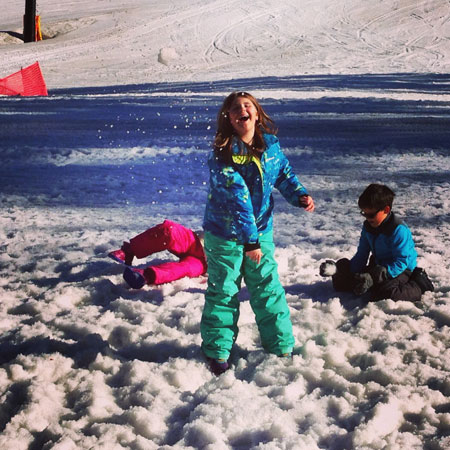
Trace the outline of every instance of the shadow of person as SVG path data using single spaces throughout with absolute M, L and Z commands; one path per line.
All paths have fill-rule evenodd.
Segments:
M 200 346 L 193 344 L 184 346 L 176 340 L 163 340 L 155 343 L 131 344 L 116 350 L 117 354 L 122 358 L 129 360 L 133 360 L 136 359 L 141 361 L 163 363 L 172 358 L 197 359 L 201 358 Z
M 0 364 L 8 363 L 14 359 L 19 355 L 37 355 L 57 353 L 73 359 L 76 368 L 87 368 L 96 358 L 99 353 L 104 354 L 108 354 L 112 352 L 107 342 L 97 333 L 93 333 L 80 337 L 76 343 L 69 343 L 46 337 L 34 337 L 18 344 L 6 340 L 0 344 Z
M 351 293 L 347 292 L 339 292 L 335 291 L 330 280 L 321 281 L 311 284 L 299 283 L 284 287 L 287 294 L 295 295 L 301 298 L 308 298 L 315 302 L 324 304 L 329 302 L 331 299 L 338 298 L 342 306 L 349 311 L 359 307 L 365 306 L 367 302 L 363 297 L 357 297 Z

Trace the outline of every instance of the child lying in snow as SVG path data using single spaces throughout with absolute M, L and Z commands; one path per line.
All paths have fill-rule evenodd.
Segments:
M 128 266 L 132 265 L 134 257 L 143 258 L 160 251 L 167 250 L 181 259 L 177 262 L 167 262 L 142 269 L 131 267 L 126 267 L 123 276 L 125 280 L 132 288 L 141 289 L 145 284 L 157 285 L 174 281 L 183 277 L 196 277 L 206 273 L 207 265 L 202 243 L 202 232 L 195 232 L 181 225 L 166 219 L 164 222 L 149 229 L 133 238 L 128 242 L 124 242 L 121 249 L 110 252 L 108 256 Z
M 358 202 L 362 214 L 365 218 L 357 251 L 351 260 L 344 258 L 336 262 L 328 260 L 321 264 L 319 273 L 323 276 L 332 276 L 333 286 L 336 291 L 351 291 L 356 295 L 361 295 L 370 290 L 371 301 L 385 299 L 419 301 L 424 292 L 435 290 L 424 269 L 416 266 L 417 253 L 414 246 L 414 242 L 409 228 L 391 211 L 395 193 L 386 186 L 377 184 L 370 184 L 361 195 Z M 371 258 L 366 266 L 370 252 Z

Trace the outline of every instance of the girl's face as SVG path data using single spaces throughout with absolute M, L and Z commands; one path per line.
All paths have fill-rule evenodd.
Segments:
M 244 141 L 249 138 L 252 139 L 255 131 L 255 127 L 258 119 L 258 113 L 255 106 L 251 100 L 243 96 L 238 96 L 233 102 L 228 112 L 231 124 L 239 137 Z

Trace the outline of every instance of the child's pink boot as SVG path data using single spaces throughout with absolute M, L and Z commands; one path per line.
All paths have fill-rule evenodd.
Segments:
M 113 251 L 108 254 L 108 256 L 118 262 L 126 265 L 131 266 L 134 258 L 134 255 L 131 249 L 131 246 L 129 242 L 124 242 L 121 248 L 118 250 Z

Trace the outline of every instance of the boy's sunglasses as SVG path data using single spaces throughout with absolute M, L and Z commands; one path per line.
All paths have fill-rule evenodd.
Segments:
M 365 213 L 364 211 L 360 211 L 360 214 L 366 218 L 369 219 L 373 219 L 379 212 L 383 210 L 384 209 L 380 209 L 373 213 Z

